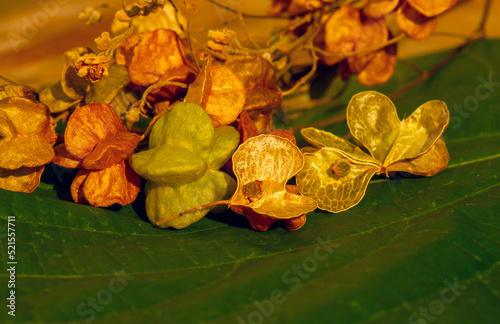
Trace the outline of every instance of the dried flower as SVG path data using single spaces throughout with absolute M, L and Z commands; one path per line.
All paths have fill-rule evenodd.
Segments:
M 39 185 L 41 175 L 44 169 L 44 165 L 50 162 L 54 156 L 54 151 L 52 147 L 56 140 L 56 135 L 50 123 L 49 110 L 47 106 L 35 100 L 34 94 L 25 87 L 18 85 L 7 85 L 0 88 L 0 188 L 20 192 L 31 192 Z
M 91 82 L 96 82 L 100 80 L 104 76 L 108 76 L 108 70 L 109 60 L 106 56 L 102 55 L 97 55 L 90 53 L 92 54 L 86 54 L 78 59 L 75 63 L 75 68 L 79 76 Z
M 94 40 L 95 43 L 98 49 L 102 51 L 105 51 L 109 49 L 111 41 L 111 38 L 109 32 L 103 32 L 99 37 Z
M 125 205 L 134 201 L 140 189 L 140 177 L 131 169 L 126 160 L 132 155 L 140 139 L 139 135 L 127 132 L 111 105 L 97 103 L 84 106 L 77 109 L 70 117 L 65 133 L 65 143 L 55 147 L 56 156 L 52 162 L 67 168 L 76 168 L 83 167 L 79 171 L 71 186 L 71 192 L 74 202 L 83 203 L 87 202 L 94 206 L 103 207 L 109 206 L 115 203 Z
M 305 154 L 305 166 L 297 176 L 297 183 L 302 189 L 302 193 L 315 199 L 319 203 L 319 208 L 333 212 L 339 212 L 355 206 L 363 197 L 370 179 L 375 173 L 388 175 L 401 171 L 423 176 L 432 176 L 445 169 L 450 159 L 442 135 L 449 122 L 449 114 L 445 103 L 437 100 L 426 102 L 418 108 L 407 118 L 400 122 L 394 105 L 390 99 L 376 91 L 366 91 L 353 96 L 347 108 L 347 122 L 353 137 L 369 150 L 370 156 L 351 143 L 330 133 L 312 128 L 302 129 L 302 136 L 317 149 Z

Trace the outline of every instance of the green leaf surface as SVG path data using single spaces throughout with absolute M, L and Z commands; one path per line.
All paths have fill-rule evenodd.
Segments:
M 114 64 L 109 67 L 107 76 L 103 76 L 98 82 L 91 84 L 88 92 L 85 97 L 85 104 L 98 103 L 105 103 L 110 104 L 113 100 L 119 91 L 129 83 L 129 76 L 127 68 L 121 65 Z
M 275 226 L 265 233 L 250 230 L 243 216 L 228 212 L 218 216 L 206 217 L 182 231 L 158 229 L 145 219 L 144 197 L 120 209 L 89 207 L 68 202 L 67 186 L 72 174 L 48 165 L 43 184 L 31 195 L 0 190 L 0 258 L 2 266 L 0 277 L 2 296 L 7 299 L 7 215 L 15 215 L 16 245 L 16 318 L 9 316 L 4 302 L 0 316 L 1 323 L 186 323 L 340 323 L 344 324 L 439 323 L 497 323 L 500 316 L 500 77 L 500 41 L 493 40 L 474 43 L 438 72 L 394 101 L 400 119 L 411 114 L 421 103 L 436 99 L 444 101 L 450 109 L 450 125 L 444 134 L 451 157 L 449 168 L 433 177 L 371 180 L 364 198 L 356 207 L 338 214 L 318 212 L 308 214 L 306 223 L 299 231 L 290 232 Z M 330 118 L 343 113 L 351 96 L 365 88 L 354 82 L 339 100 L 307 113 L 295 124 Z M 418 76 L 400 64 L 393 79 L 388 84 L 372 88 L 388 95 Z M 428 69 L 446 54 L 440 53 L 411 60 L 415 64 Z M 347 123 L 325 129 L 341 136 L 348 133 Z

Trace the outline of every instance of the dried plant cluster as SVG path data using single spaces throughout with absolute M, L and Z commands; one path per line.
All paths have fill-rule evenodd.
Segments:
M 355 95 L 347 107 L 347 124 L 358 146 L 336 135 L 314 128 L 304 128 L 301 135 L 313 146 L 299 149 L 291 131 L 273 129 L 273 114 L 282 106 L 283 98 L 308 83 L 320 64 L 339 65 L 338 74 L 345 78 L 352 74 L 362 83 L 369 86 L 386 82 L 392 76 L 396 62 L 396 42 L 405 35 L 417 39 L 428 37 L 434 29 L 437 16 L 454 5 L 456 1 L 385 0 L 351 1 L 333 1 L 275 0 L 270 10 L 270 16 L 288 17 L 289 24 L 269 41 L 264 49 L 248 36 L 251 46 L 245 47 L 231 30 L 209 30 L 209 42 L 205 46 L 194 41 L 189 32 L 189 15 L 194 8 L 188 5 L 188 18 L 184 18 L 171 2 L 152 0 L 139 2 L 118 11 L 110 33 L 105 31 L 95 41 L 98 52 L 85 47 L 73 48 L 64 53 L 61 80 L 40 92 L 38 100 L 31 89 L 15 84 L 0 87 L 0 188 L 31 193 L 39 184 L 44 165 L 52 162 L 60 166 L 79 170 L 70 187 L 74 202 L 101 207 L 134 202 L 141 188 L 141 178 L 145 179 L 146 211 L 151 223 L 162 228 L 185 228 L 205 216 L 212 207 L 222 204 L 245 216 L 254 230 L 265 231 L 278 219 L 288 230 L 296 230 L 306 222 L 306 214 L 318 208 L 335 213 L 351 208 L 360 202 L 373 175 L 377 174 L 389 177 L 396 172 L 406 172 L 421 176 L 432 176 L 446 168 L 449 158 L 442 134 L 449 122 L 448 110 L 442 101 L 426 102 L 401 121 L 391 100 L 378 92 L 368 91 Z M 304 49 L 310 53 L 310 72 L 298 78 L 293 72 L 293 56 Z M 88 7 L 79 17 L 89 23 L 96 23 L 101 15 L 99 11 Z M 56 135 L 55 126 L 60 120 L 65 126 L 64 134 Z M 398 28 L 390 30 L 387 25 L 388 17 L 394 17 Z M 147 130 L 137 126 L 149 118 Z

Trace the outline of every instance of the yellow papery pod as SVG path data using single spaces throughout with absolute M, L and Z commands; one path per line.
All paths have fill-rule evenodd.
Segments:
M 444 170 L 447 166 L 450 158 L 442 135 L 431 147 L 427 152 L 413 159 L 403 160 L 398 161 L 386 167 L 386 172 L 407 172 L 413 174 L 427 177 L 432 176 Z
M 426 102 L 418 108 L 407 118 L 402 121 L 400 125 L 398 137 L 395 141 L 391 150 L 384 162 L 384 167 L 401 160 L 413 159 L 427 152 L 431 147 L 441 136 L 443 132 L 448 125 L 449 121 L 449 113 L 445 103 L 441 101 L 436 100 Z
M 379 161 L 384 161 L 389 153 L 399 133 L 400 123 L 395 106 L 389 98 L 375 91 L 366 91 L 354 95 L 348 105 L 346 113 L 348 126 L 353 137 L 362 143 L 370 152 L 373 157 Z
M 233 169 L 237 178 L 238 186 L 236 192 L 230 200 L 230 207 L 237 212 L 241 210 L 241 206 L 250 208 L 255 212 L 278 219 L 288 219 L 295 218 L 312 211 L 317 208 L 317 203 L 311 198 L 291 193 L 286 191 L 286 182 L 300 171 L 304 162 L 302 154 L 298 148 L 288 140 L 274 135 L 260 135 L 249 139 L 240 146 L 233 156 Z
M 301 134 L 309 143 L 317 148 L 321 148 L 325 147 L 334 148 L 339 151 L 341 151 L 352 160 L 362 163 L 375 165 L 380 167 L 381 163 L 369 155 L 364 152 L 357 146 L 351 143 L 346 140 L 335 135 L 331 133 L 314 128 L 310 127 L 311 128 L 305 128 L 301 130 Z
M 316 200 L 319 208 L 333 213 L 337 213 L 348 209 L 358 204 L 364 196 L 368 183 L 371 178 L 381 168 L 372 164 L 366 164 L 353 162 L 341 151 L 331 148 L 325 147 L 315 153 L 308 153 L 304 154 L 304 167 L 297 175 L 297 184 L 301 189 L 301 193 Z

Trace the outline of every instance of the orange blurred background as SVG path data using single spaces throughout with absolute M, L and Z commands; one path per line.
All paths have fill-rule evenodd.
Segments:
M 76 46 L 93 46 L 93 40 L 104 31 L 109 31 L 114 12 L 121 7 L 121 1 L 110 0 L 106 2 L 94 0 L 26 0 L 24 1 L 2 1 L 0 15 L 0 75 L 17 82 L 31 86 L 39 90 L 55 82 L 60 78 L 61 68 L 61 58 L 64 51 Z M 421 41 L 405 39 L 399 43 L 398 55 L 401 59 L 434 52 L 453 47 L 463 43 L 463 38 L 444 36 L 444 32 L 462 35 L 468 35 L 476 29 L 480 20 L 485 0 L 462 0 L 453 8 L 440 17 L 435 35 L 428 39 Z M 206 31 L 208 27 L 219 26 L 225 21 L 233 21 L 225 27 L 236 31 L 240 40 L 244 41 L 245 37 L 240 23 L 235 19 L 237 15 L 222 9 L 205 0 L 192 1 L 192 3 L 198 3 L 196 14 L 192 16 L 192 35 L 203 43 L 206 39 Z M 273 19 L 255 19 L 249 18 L 245 21 L 252 37 L 259 41 L 265 42 L 273 28 L 284 24 L 287 20 Z M 271 3 L 270 0 L 222 0 L 218 2 L 234 8 L 240 7 L 242 12 L 256 14 L 265 14 Z M 102 9 L 103 19 L 97 25 L 89 26 L 78 20 L 77 15 L 87 6 L 94 6 L 107 3 L 110 8 Z M 500 0 L 493 0 L 486 28 L 488 38 L 500 38 L 500 21 L 494 17 L 494 13 L 500 13 Z M 179 9 L 184 10 L 182 1 L 175 1 Z

